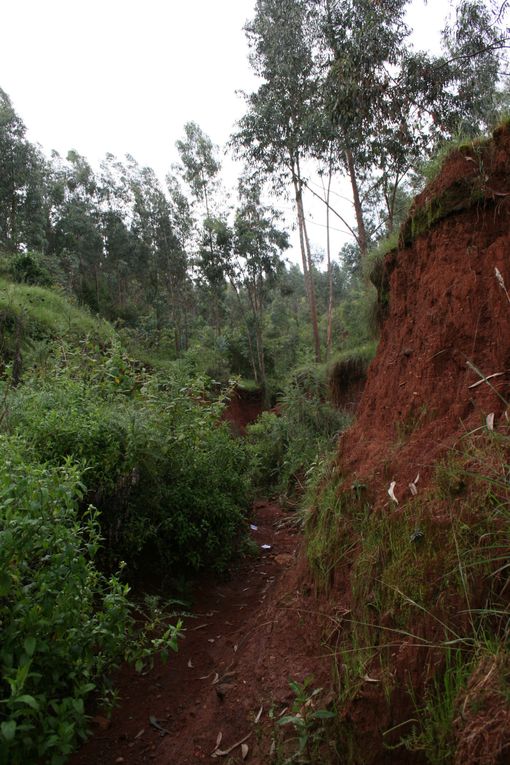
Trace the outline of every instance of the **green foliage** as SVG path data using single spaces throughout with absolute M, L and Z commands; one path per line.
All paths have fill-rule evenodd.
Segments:
M 222 405 L 210 398 L 203 381 L 191 380 L 182 374 L 163 378 L 140 370 L 116 347 L 106 354 L 82 345 L 79 355 L 68 348 L 58 357 L 52 380 L 35 378 L 11 393 L 4 425 L 11 432 L 24 435 L 40 458 L 61 466 L 69 456 L 81 463 L 88 496 L 101 511 L 101 527 L 110 561 L 127 560 L 131 567 L 142 562 L 160 573 L 182 568 L 195 571 L 207 565 L 218 571 L 223 570 L 232 556 L 243 524 L 243 512 L 247 499 L 247 482 L 243 475 L 246 458 L 242 442 L 232 439 L 226 425 L 217 423 Z
M 286 762 L 312 763 L 317 762 L 317 757 L 320 753 L 320 748 L 325 739 L 324 721 L 335 717 L 335 712 L 327 709 L 315 709 L 314 702 L 321 692 L 321 688 L 310 689 L 314 678 L 307 675 L 302 683 L 290 680 L 289 684 L 294 696 L 290 712 L 279 719 L 278 724 L 282 726 L 293 726 L 296 735 L 297 749 Z
M 349 620 L 339 622 L 341 637 L 332 647 L 336 656 L 339 705 L 348 705 L 357 697 L 368 676 L 378 678 L 387 701 L 390 718 L 393 695 L 402 700 L 402 688 L 395 685 L 395 643 L 409 642 L 421 648 L 424 665 L 424 687 L 408 690 L 409 711 L 414 714 L 412 733 L 399 717 L 385 735 L 386 744 L 423 752 L 430 765 L 453 762 L 455 730 L 452 722 L 458 719 L 463 690 L 476 665 L 487 656 L 496 656 L 503 665 L 508 658 L 508 600 L 505 594 L 508 583 L 508 433 L 478 433 L 467 438 L 438 466 L 431 487 L 399 506 L 398 513 L 387 508 L 372 509 L 373 498 L 370 485 L 355 481 L 351 486 L 336 473 L 334 463 L 309 488 L 305 501 L 305 525 L 308 559 L 318 587 L 327 590 L 338 576 L 342 582 L 348 577 L 351 594 Z M 338 728 L 338 751 L 349 752 L 347 762 L 363 762 L 363 742 L 346 720 Z M 470 686 L 473 699 L 484 683 L 473 680 Z M 497 689 L 497 699 L 505 690 Z
M 54 765 L 63 765 L 79 737 L 84 738 L 86 731 L 85 701 L 92 691 L 100 693 L 107 674 L 126 657 L 141 667 L 156 649 L 175 649 L 179 626 L 166 628 L 153 639 L 153 630 L 159 627 L 159 619 L 147 626 L 143 636 L 137 636 L 132 608 L 127 598 L 129 589 L 116 575 L 106 579 L 93 564 L 100 546 L 98 515 L 91 507 L 78 513 L 84 492 L 80 469 L 68 458 L 61 467 L 51 467 L 35 460 L 33 452 L 19 439 L 0 436 L 0 622 L 2 629 L 0 652 L 0 760 L 17 765 L 38 761 Z
M 471 673 L 473 666 L 473 658 L 459 649 L 453 650 L 447 648 L 445 656 L 445 665 L 438 677 L 434 678 L 425 695 L 424 703 L 416 709 L 417 720 L 413 720 L 413 729 L 411 733 L 403 737 L 401 744 L 410 751 L 424 752 L 428 765 L 446 765 L 453 762 L 456 746 L 453 728 L 458 711 L 458 701 Z
M 247 437 L 252 459 L 252 479 L 259 488 L 274 486 L 281 493 L 293 492 L 297 480 L 298 486 L 320 461 L 323 455 L 331 450 L 339 434 L 349 424 L 349 416 L 333 407 L 329 402 L 325 366 L 311 364 L 294 370 L 278 402 L 279 415 L 265 412 L 256 424 L 247 427 Z
M 51 276 L 42 259 L 37 253 L 29 252 L 17 254 L 13 259 L 10 268 L 13 279 L 18 282 L 35 285 L 45 286 L 49 286 L 52 282 Z

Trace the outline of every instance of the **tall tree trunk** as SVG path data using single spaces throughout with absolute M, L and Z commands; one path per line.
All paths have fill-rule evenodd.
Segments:
M 302 186 L 298 167 L 292 159 L 292 177 L 294 189 L 298 222 L 298 228 L 302 260 L 305 284 L 309 306 L 314 340 L 315 358 L 318 363 L 320 360 L 321 356 L 317 317 L 310 248 L 306 228 L 302 198 Z
M 325 196 L 327 204 L 326 207 L 326 241 L 328 284 L 328 299 L 327 322 L 327 330 L 326 357 L 328 358 L 331 353 L 332 347 L 332 328 L 333 306 L 333 275 L 331 257 L 330 224 L 330 207 L 329 207 L 332 176 L 332 158 L 330 153 L 328 181 L 327 189 L 324 189 Z
M 352 189 L 356 220 L 358 232 L 358 243 L 362 261 L 366 257 L 368 249 L 368 242 L 362 208 L 360 197 L 358 184 L 353 156 L 351 150 L 347 149 L 345 153 L 346 162 Z
M 237 299 L 241 315 L 245 325 L 246 329 L 250 360 L 250 364 L 251 364 L 255 382 L 259 384 L 265 380 L 263 374 L 261 380 L 259 377 L 250 331 L 249 325 L 238 288 L 233 278 L 229 275 L 229 280 Z

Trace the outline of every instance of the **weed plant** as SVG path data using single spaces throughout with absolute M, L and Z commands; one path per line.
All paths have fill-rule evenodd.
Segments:
M 397 718 L 388 727 L 385 743 L 422 752 L 430 765 L 451 764 L 458 737 L 459 704 L 474 668 L 492 657 L 491 664 L 507 655 L 510 629 L 508 543 L 510 525 L 508 479 L 509 436 L 502 425 L 499 433 L 484 428 L 462 439 L 440 464 L 430 488 L 397 509 L 370 510 L 370 489 L 358 483 L 349 488 L 333 470 L 311 490 L 306 523 L 308 558 L 318 586 L 328 588 L 336 572 L 350 579 L 351 613 L 340 621 L 332 649 L 338 682 L 338 707 L 349 705 L 366 683 L 366 677 L 375 677 L 387 701 L 390 720 L 393 694 L 402 695 L 402 690 L 395 683 L 394 649 L 406 642 L 422 655 L 424 686 L 408 690 L 408 707 L 413 717 L 404 724 Z M 355 729 L 347 723 L 339 725 L 338 744 L 348 763 L 363 762 L 363 741 L 357 741 Z M 510 688 L 509 678 L 500 680 L 498 693 L 502 703 Z
M 287 495 L 304 486 L 307 476 L 328 452 L 332 450 L 340 432 L 348 426 L 351 416 L 335 408 L 329 403 L 325 366 L 309 365 L 294 371 L 278 402 L 279 414 L 266 413 L 254 424 L 247 427 L 247 439 L 251 460 L 251 472 L 253 483 L 260 490 L 273 491 Z
M 58 468 L 34 460 L 34 452 L 19 438 L 0 436 L 0 622 L 2 633 L 0 650 L 0 761 L 14 765 L 36 762 L 63 765 L 79 739 L 86 735 L 85 702 L 92 692 L 103 696 L 107 676 L 122 660 L 129 659 L 141 669 L 156 651 L 175 650 L 180 624 L 163 626 L 159 615 L 146 624 L 143 634 L 138 633 L 131 604 L 128 599 L 129 587 L 116 575 L 108 577 L 101 574 L 95 563 L 101 540 L 97 512 L 92 509 L 79 510 L 84 492 L 80 468 L 69 458 Z

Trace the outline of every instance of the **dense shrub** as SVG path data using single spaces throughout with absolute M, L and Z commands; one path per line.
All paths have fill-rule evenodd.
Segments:
M 105 578 L 93 564 L 100 542 L 97 514 L 92 509 L 79 513 L 77 509 L 84 490 L 78 467 L 67 459 L 61 467 L 39 464 L 28 456 L 27 447 L 18 439 L 0 436 L 0 757 L 0 761 L 14 765 L 37 762 L 54 765 L 65 762 L 77 738 L 85 736 L 86 724 L 84 701 L 93 690 L 99 691 L 107 672 L 125 658 L 141 659 L 148 647 L 137 642 L 127 587 L 116 577 Z M 176 630 L 169 627 L 164 636 L 157 641 L 156 647 L 175 646 Z
M 81 379 L 72 379 L 69 367 L 52 381 L 39 380 L 37 385 L 28 383 L 11 395 L 6 425 L 11 431 L 26 436 L 40 458 L 61 466 L 71 456 L 81 462 L 88 499 L 101 510 L 101 528 L 106 541 L 111 565 L 123 558 L 132 566 L 142 560 L 159 573 L 177 568 L 195 571 L 205 566 L 222 571 L 232 555 L 243 523 L 243 511 L 247 502 L 246 458 L 243 444 L 231 437 L 226 426 L 218 423 L 219 408 L 217 402 L 209 402 L 202 382 L 188 383 L 181 377 L 162 380 L 143 374 L 137 385 L 132 371 L 112 356 L 104 359 L 100 371 L 81 363 L 88 373 Z
M 325 367 L 311 364 L 294 370 L 279 400 L 279 415 L 266 413 L 254 424 L 247 427 L 248 441 L 251 457 L 251 478 L 259 488 L 274 487 L 278 492 L 286 493 L 299 483 L 319 457 L 333 448 L 338 435 L 349 423 L 349 414 L 334 408 L 328 399 L 328 389 Z

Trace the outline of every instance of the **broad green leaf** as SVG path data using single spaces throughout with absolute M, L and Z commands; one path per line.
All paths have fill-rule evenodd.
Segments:
M 32 656 L 35 650 L 36 643 L 36 639 L 33 637 L 29 637 L 25 639 L 24 643 L 24 647 L 25 651 L 28 656 Z
M 17 702 L 26 704 L 27 705 L 36 711 L 40 710 L 39 709 L 39 704 L 33 696 L 26 694 L 23 695 L 16 698 Z
M 2 735 L 7 742 L 13 741 L 16 731 L 17 724 L 15 720 L 10 720 L 1 723 L 0 728 Z

